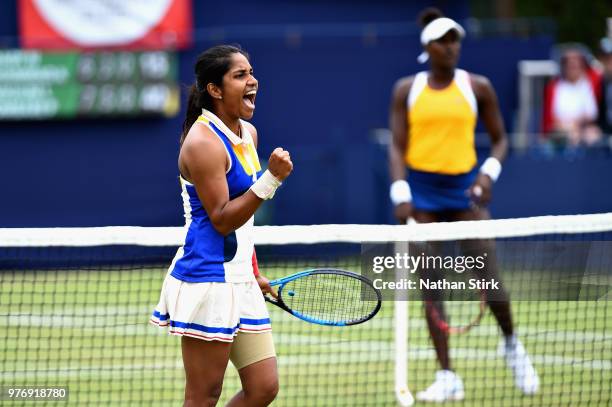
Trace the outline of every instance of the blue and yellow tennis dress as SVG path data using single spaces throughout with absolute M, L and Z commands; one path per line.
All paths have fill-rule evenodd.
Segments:
M 194 185 L 181 177 L 182 194 L 187 233 L 184 244 L 178 251 L 170 266 L 162 289 L 160 301 L 152 315 L 151 322 L 160 326 L 169 326 L 170 334 L 191 336 L 207 340 L 232 341 L 238 331 L 263 332 L 270 330 L 270 320 L 261 291 L 253 275 L 252 258 L 254 249 L 253 238 L 254 216 L 242 226 L 225 237 L 215 229 L 198 196 Z M 241 137 L 237 136 L 213 113 L 204 110 L 194 125 L 207 126 L 223 143 L 228 159 L 226 174 L 230 200 L 245 193 L 256 180 L 261 169 L 253 140 L 247 128 L 241 123 Z
M 431 88 L 428 84 L 428 72 L 420 72 L 415 77 L 407 99 L 408 143 L 405 158 L 409 171 L 408 179 L 413 198 L 412 204 L 416 209 L 429 212 L 449 210 L 462 210 L 470 208 L 470 201 L 466 192 L 475 180 L 477 173 L 477 160 L 474 142 L 477 119 L 477 105 L 476 98 L 471 86 L 469 75 L 465 70 L 456 69 L 454 78 L 450 85 L 440 90 Z

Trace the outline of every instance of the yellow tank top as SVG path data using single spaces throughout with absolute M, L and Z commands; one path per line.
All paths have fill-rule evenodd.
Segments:
M 430 88 L 427 83 L 427 71 L 417 74 L 411 88 L 407 103 L 408 137 L 408 142 L 405 160 L 408 167 L 416 170 L 443 174 L 454 175 L 469 172 L 477 162 L 474 140 L 475 129 L 477 121 L 477 110 L 476 99 L 470 84 L 469 75 L 466 71 L 456 69 L 454 80 L 445 89 L 437 90 Z

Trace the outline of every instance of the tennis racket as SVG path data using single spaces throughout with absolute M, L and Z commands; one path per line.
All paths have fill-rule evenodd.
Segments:
M 375 288 L 370 280 L 358 274 L 338 269 L 314 269 L 304 271 L 279 279 L 270 282 L 270 286 L 278 286 L 278 299 L 273 299 L 265 295 L 266 300 L 294 316 L 309 323 L 331 326 L 346 326 L 360 324 L 373 318 L 380 309 L 382 297 L 381 292 Z
M 478 297 L 468 300 L 460 300 L 444 301 L 444 313 L 440 313 L 437 307 L 434 306 L 432 302 L 426 300 L 425 305 L 429 313 L 430 317 L 440 330 L 450 335 L 457 335 L 466 333 L 479 324 L 486 312 L 486 301 L 484 292 L 478 292 L 473 294 Z
M 467 333 L 474 327 L 478 325 L 486 313 L 486 303 L 485 292 L 480 290 L 460 290 L 456 296 L 450 291 L 439 293 L 441 304 L 424 298 L 425 307 L 429 317 L 437 327 L 439 329 L 449 335 L 458 335 Z M 448 277 L 456 277 L 456 281 L 462 281 L 468 273 L 460 275 L 455 274 Z M 407 225 L 415 225 L 418 223 L 412 218 L 408 218 Z

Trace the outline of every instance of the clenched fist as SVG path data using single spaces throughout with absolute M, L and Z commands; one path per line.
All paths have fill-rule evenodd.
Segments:
M 268 166 L 268 170 L 280 181 L 282 181 L 289 176 L 292 171 L 293 167 L 289 152 L 278 147 L 271 153 L 269 160 Z

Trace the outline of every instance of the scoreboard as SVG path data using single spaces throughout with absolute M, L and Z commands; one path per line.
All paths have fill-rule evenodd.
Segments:
M 0 120 L 67 119 L 85 117 L 132 117 L 145 115 L 174 116 L 179 110 L 180 91 L 178 83 L 178 59 L 175 53 L 164 51 L 136 52 L 49 52 L 22 50 L 0 50 Z

